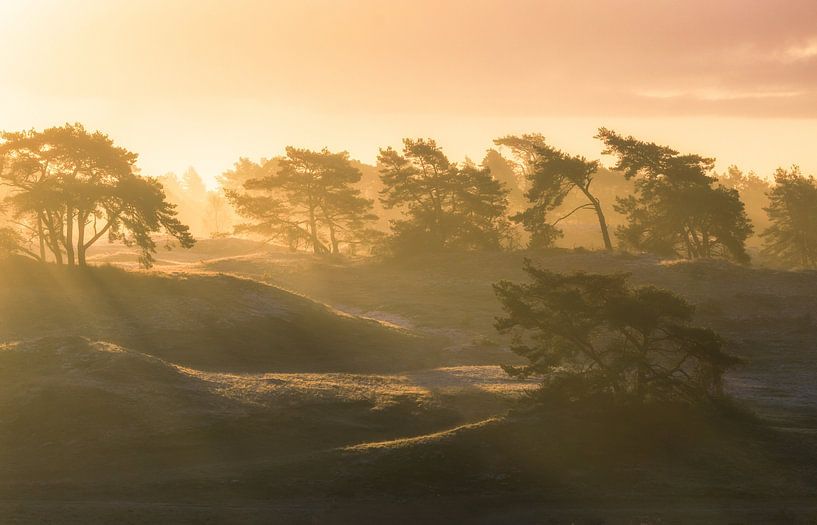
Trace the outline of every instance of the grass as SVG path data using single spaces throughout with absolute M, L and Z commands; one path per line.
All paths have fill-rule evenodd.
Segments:
M 437 254 L 396 261 L 361 260 L 341 261 L 280 252 L 225 258 L 203 264 L 203 268 L 248 276 L 316 298 L 336 307 L 362 315 L 389 319 L 418 332 L 447 340 L 442 357 L 445 364 L 495 365 L 514 361 L 507 351 L 508 340 L 498 335 L 493 326 L 495 317 L 502 314 L 491 285 L 502 279 L 520 281 L 526 278 L 521 269 L 523 258 L 530 258 L 538 265 L 555 271 L 626 272 L 634 284 L 651 284 L 677 292 L 696 306 L 696 323 L 713 328 L 728 340 L 730 351 L 744 358 L 745 364 L 730 375 L 729 389 L 782 427 L 808 431 L 817 428 L 817 397 L 810 378 L 817 373 L 817 358 L 809 349 L 817 346 L 817 271 L 784 271 L 735 265 L 718 261 L 663 261 L 654 257 L 558 249 L 540 251 Z
M 517 253 L 449 254 L 392 261 L 331 259 L 283 252 L 235 241 L 211 241 L 193 253 L 164 253 L 163 271 L 140 272 L 104 266 L 78 272 L 11 259 L 0 267 L 0 412 L 0 521 L 44 521 L 61 511 L 65 522 L 117 521 L 268 522 L 271 515 L 284 521 L 505 522 L 632 523 L 791 522 L 815 517 L 817 397 L 814 391 L 817 295 L 815 272 L 783 272 L 711 262 L 681 263 L 626 255 L 564 250 Z M 518 401 L 535 384 L 509 380 L 497 365 L 513 359 L 491 325 L 499 310 L 490 285 L 501 279 L 522 280 L 522 257 L 557 271 L 631 272 L 633 282 L 676 290 L 697 305 L 698 322 L 719 330 L 748 363 L 726 379 L 739 407 L 716 412 L 669 405 L 633 409 L 577 406 L 531 411 Z M 127 254 L 99 252 L 96 259 L 128 262 Z M 55 504 L 56 494 L 72 503 Z
M 0 264 L 3 280 L 0 289 L 0 338 L 13 340 L 52 335 L 74 335 L 109 341 L 183 365 L 208 370 L 249 372 L 270 370 L 293 371 L 394 371 L 429 367 L 438 362 L 432 341 L 372 321 L 338 313 L 327 306 L 250 279 L 221 275 L 176 274 L 129 272 L 113 267 L 90 268 L 82 271 L 38 265 L 23 260 L 13 260 Z
M 6 345 L 0 349 L 0 421 L 0 483 L 54 482 L 67 477 L 76 481 L 137 482 L 164 480 L 174 472 L 219 471 L 226 465 L 270 461 L 354 444 L 361 441 L 394 439 L 399 436 L 430 433 L 461 423 L 467 418 L 508 409 L 514 394 L 498 399 L 494 393 L 465 393 L 457 403 L 448 402 L 451 390 L 443 392 L 428 382 L 419 385 L 410 375 L 311 374 L 242 374 L 202 372 L 109 343 L 97 342 L 77 337 L 53 337 Z M 471 404 L 471 414 L 458 409 L 458 405 Z

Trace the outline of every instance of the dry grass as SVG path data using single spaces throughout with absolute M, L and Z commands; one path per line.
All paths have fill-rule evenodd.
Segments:
M 502 313 L 490 285 L 504 279 L 520 281 L 526 278 L 521 269 L 523 258 L 530 258 L 539 266 L 556 271 L 627 272 L 635 285 L 651 284 L 677 292 L 696 305 L 697 323 L 714 328 L 728 340 L 731 351 L 742 357 L 746 363 L 730 375 L 728 385 L 731 392 L 780 426 L 799 432 L 817 431 L 817 395 L 811 379 L 817 372 L 817 358 L 810 349 L 817 347 L 817 271 L 786 271 L 740 266 L 718 261 L 669 261 L 646 256 L 555 249 L 543 251 L 447 254 L 417 257 L 400 261 L 354 260 L 329 260 L 306 255 L 275 252 L 248 255 L 206 263 L 203 268 L 249 276 L 301 293 L 358 315 L 376 318 L 446 341 L 442 358 L 445 365 L 494 365 L 513 361 L 506 349 L 509 342 L 494 331 L 493 322 Z
M 543 505 L 568 522 L 618 516 L 624 524 L 645 507 L 662 523 L 700 507 L 703 521 L 773 522 L 815 515 L 805 502 L 814 499 L 817 396 L 813 387 L 817 341 L 817 275 L 812 272 L 779 272 L 714 262 L 684 263 L 629 256 L 559 250 L 523 253 L 450 254 L 396 262 L 329 259 L 286 253 L 238 241 L 211 241 L 190 252 L 163 253 L 164 272 L 127 272 L 109 266 L 77 274 L 13 262 L 0 269 L 0 414 L 0 518 L 23 516 L 22 522 L 54 517 L 54 494 L 76 502 L 77 522 L 104 521 L 114 515 L 138 524 L 146 515 L 220 521 L 214 507 L 242 509 L 242 521 L 266 522 L 269 514 L 297 518 L 309 510 L 318 522 L 344 516 L 364 522 L 372 519 L 359 513 L 364 501 L 377 502 L 377 515 L 398 522 L 427 508 L 423 521 L 507 520 L 541 522 Z M 500 313 L 490 285 L 500 279 L 520 280 L 523 256 L 557 271 L 630 271 L 633 281 L 674 289 L 698 305 L 698 321 L 722 332 L 748 363 L 727 379 L 732 393 L 786 433 L 774 432 L 747 415 L 702 415 L 670 407 L 638 412 L 568 410 L 531 416 L 515 402 L 536 384 L 510 380 L 497 365 L 510 360 L 505 340 L 493 333 L 493 317 Z M 2 497 L 25 501 L 32 513 L 6 513 Z M 718 512 L 723 501 L 738 508 L 749 500 L 755 513 Z M 97 252 L 97 260 L 128 262 L 129 254 Z M 413 513 L 393 514 L 395 501 L 407 501 Z M 785 498 L 799 498 L 790 511 Z M 200 501 L 195 512 L 183 504 Z M 634 493 L 640 501 L 626 507 Z

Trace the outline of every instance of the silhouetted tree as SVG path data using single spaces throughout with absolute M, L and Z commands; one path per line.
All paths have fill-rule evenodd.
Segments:
M 286 240 L 293 248 L 304 242 L 316 253 L 339 253 L 340 241 L 354 243 L 361 235 L 365 235 L 366 225 L 377 218 L 371 212 L 372 202 L 362 197 L 356 185 L 360 180 L 361 172 L 351 165 L 347 152 L 333 153 L 325 149 L 319 152 L 287 146 L 286 157 L 263 161 L 259 166 L 242 158 L 233 173 L 250 172 L 258 176 L 246 180 L 243 185 L 245 191 L 227 190 L 226 195 L 241 216 L 252 219 L 253 223 L 239 226 L 236 230 L 264 235 L 270 238 Z
M 493 286 L 508 316 L 497 319 L 497 329 L 504 333 L 511 332 L 515 335 L 512 350 L 529 361 L 529 365 L 504 367 L 511 375 L 519 377 L 541 376 L 547 385 L 571 397 L 611 395 L 643 401 L 649 399 L 684 399 L 692 401 L 707 396 L 721 396 L 723 372 L 739 361 L 723 351 L 723 343 L 719 336 L 710 330 L 690 325 L 694 308 L 676 294 L 650 286 L 629 288 L 624 274 L 605 275 L 578 273 L 565 275 L 537 268 L 526 260 L 524 269 L 533 282 L 520 284 L 503 281 Z
M 628 223 L 618 229 L 617 233 L 623 245 L 661 255 L 694 258 L 724 257 L 740 262 L 749 262 L 744 242 L 753 230 L 737 191 L 716 185 L 717 178 L 708 174 L 715 160 L 695 155 L 682 155 L 670 148 L 619 135 L 601 127 L 597 136 L 606 146 L 604 153 L 617 156 L 616 170 L 622 171 L 627 179 L 635 178 L 635 195 L 617 199 L 616 210 L 627 216 Z
M 496 145 L 509 147 L 520 163 L 528 166 L 525 171 L 529 189 L 524 193 L 530 205 L 527 209 L 510 218 L 519 223 L 531 234 L 531 246 L 548 246 L 563 234 L 556 226 L 560 222 L 579 210 L 592 209 L 596 214 L 605 249 L 613 250 L 606 219 L 599 200 L 590 190 L 594 175 L 599 169 L 599 161 L 588 161 L 585 157 L 569 155 L 548 145 L 541 134 L 527 134 L 519 136 L 508 136 L 494 140 Z M 585 202 L 552 222 L 547 222 L 547 215 L 562 204 L 565 197 L 575 189 L 579 191 L 584 197 Z
M 430 139 L 405 139 L 402 155 L 390 147 L 380 150 L 379 163 L 384 188 L 381 192 L 381 201 L 386 208 L 400 208 L 405 210 L 405 218 L 391 221 L 394 247 L 399 250 L 433 251 L 451 248 L 465 249 L 486 248 L 498 248 L 509 230 L 503 217 L 507 208 L 507 193 L 502 184 L 492 177 L 489 169 L 466 162 L 461 166 L 450 162 L 436 142 Z
M 193 246 L 194 241 L 187 227 L 178 221 L 174 207 L 166 199 L 161 185 L 157 180 L 140 177 L 135 168 L 136 154 L 114 145 L 110 138 L 99 132 L 89 133 L 80 123 L 47 129 L 42 132 L 30 131 L 2 134 L 0 180 L 12 189 L 6 200 L 18 225 L 37 239 L 38 248 L 27 252 L 44 261 L 48 250 L 58 264 L 85 266 L 88 249 L 105 235 L 111 242 L 118 241 L 140 248 L 140 264 L 151 267 L 156 247 L 153 234 L 164 231 L 185 247 Z
M 795 166 L 788 170 L 778 169 L 774 175 L 775 184 L 768 194 L 770 204 L 765 208 L 772 225 L 761 234 L 764 241 L 763 251 L 789 265 L 811 268 L 817 267 L 817 181 L 812 177 L 806 177 L 801 174 L 799 167 Z

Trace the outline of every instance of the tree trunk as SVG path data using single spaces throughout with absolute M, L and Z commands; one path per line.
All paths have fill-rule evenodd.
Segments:
M 58 233 L 54 224 L 54 218 L 49 211 L 48 214 L 45 218 L 46 219 L 45 224 L 47 231 L 47 247 L 51 250 L 57 265 L 62 265 L 63 261 L 62 252 L 60 246 L 61 231 Z
M 53 254 L 55 259 L 55 263 L 60 266 L 64 264 L 62 253 L 59 241 L 55 238 L 52 242 L 51 250 Z
M 68 266 L 73 267 L 75 264 L 75 252 L 73 242 L 73 222 L 74 212 L 73 207 L 69 205 L 66 211 L 66 229 L 65 246 Z
M 703 257 L 710 258 L 712 254 L 711 255 L 710 238 L 708 233 L 705 229 L 702 232 L 702 245 Z
M 77 227 L 78 227 L 77 238 L 77 262 L 80 267 L 85 267 L 86 265 L 85 231 L 87 216 L 84 212 L 78 212 Z
M 593 197 L 588 194 L 588 195 L 591 200 L 598 218 L 599 224 L 603 239 L 605 250 L 612 251 L 613 249 L 610 236 L 609 231 L 603 211 L 600 204 L 599 200 Z
M 434 236 L 440 249 L 445 248 L 446 237 L 446 233 L 444 230 L 443 224 L 444 216 L 441 203 L 439 198 L 434 198 L 433 202 L 435 210 L 435 218 L 434 223 L 435 229 Z
M 320 242 L 318 238 L 317 231 L 317 222 L 315 214 L 315 207 L 310 204 L 309 213 L 309 230 L 312 246 L 313 244 L 313 253 L 318 254 L 323 252 L 323 246 Z
M 329 226 L 332 254 L 336 255 L 339 254 L 339 244 L 335 232 L 335 227 L 333 222 L 329 221 Z
M 697 235 L 695 231 L 692 227 L 689 227 L 688 230 L 692 240 L 693 250 L 693 258 L 701 258 L 701 244 Z
M 683 237 L 685 244 L 687 252 L 687 259 L 692 259 L 693 257 L 693 250 L 688 231 L 687 231 L 685 227 L 683 234 Z
M 95 233 L 95 235 L 87 242 L 83 244 L 83 251 L 85 251 L 89 248 L 103 236 L 111 228 L 112 224 L 109 220 L 102 229 Z
M 613 247 L 609 233 L 609 229 L 599 200 L 592 195 L 589 190 L 589 182 L 587 187 L 579 184 L 575 185 L 579 188 L 589 201 L 593 207 L 597 216 L 605 248 L 608 251 L 612 251 Z
M 43 223 L 42 214 L 39 212 L 37 222 L 37 232 L 39 244 L 40 262 L 46 262 L 45 239 L 43 227 Z

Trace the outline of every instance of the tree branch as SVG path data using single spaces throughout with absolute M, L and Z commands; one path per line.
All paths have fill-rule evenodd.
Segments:
M 566 219 L 574 213 L 582 209 L 593 207 L 591 203 L 586 203 L 584 204 L 579 206 L 564 216 L 559 218 L 555 222 L 551 223 L 551 226 L 554 226 L 564 219 Z

